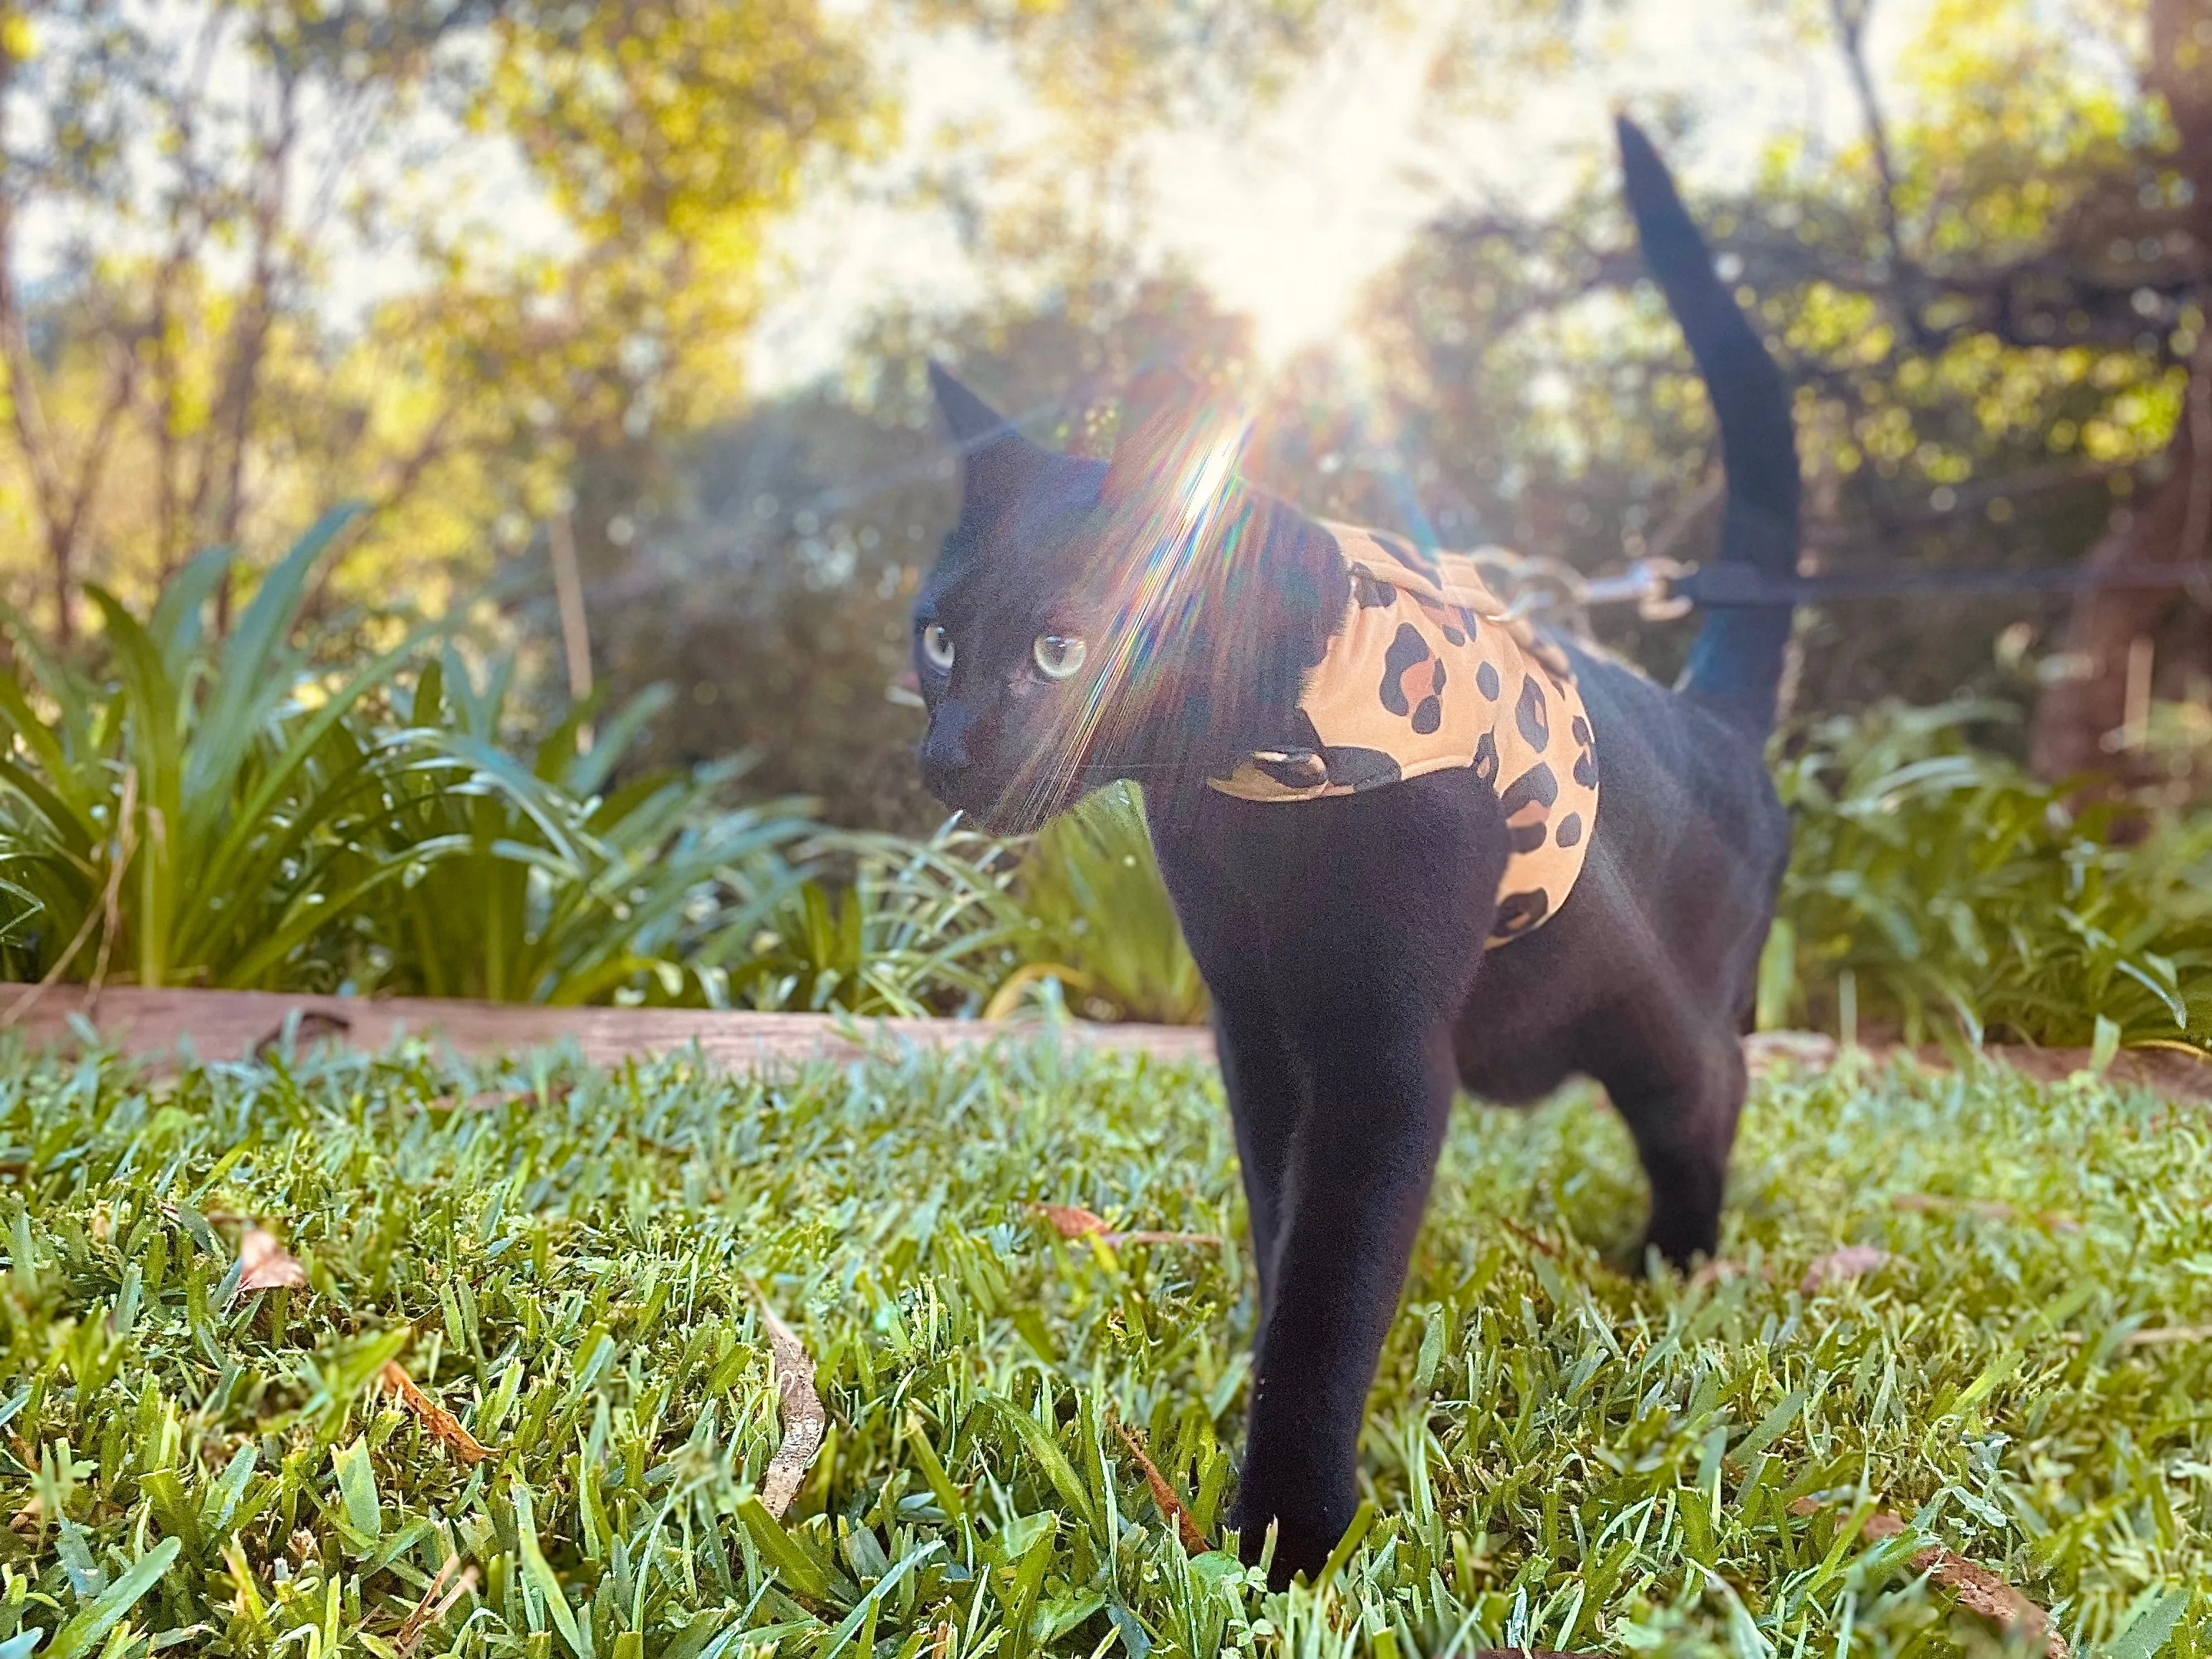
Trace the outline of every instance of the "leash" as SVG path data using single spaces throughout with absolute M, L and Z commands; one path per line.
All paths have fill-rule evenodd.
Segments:
M 1731 502 L 1724 517 L 1721 544 L 1736 556 L 1705 564 L 1659 557 L 1637 561 L 1620 574 L 1587 578 L 1556 559 L 1486 550 L 1475 557 L 1497 568 L 1516 592 L 1516 611 L 1633 605 L 1647 621 L 1679 618 L 1691 610 L 1793 605 L 1814 602 L 1935 595 L 2007 595 L 2094 591 L 2168 589 L 2185 592 L 2200 606 L 2212 610 L 2212 564 L 2134 564 L 2109 568 L 1939 568 L 1891 563 L 1824 574 L 1777 574 L 1760 566 L 1795 562 L 1798 532 L 1794 522 L 1749 503 Z
M 1632 603 L 1647 620 L 1668 620 L 1697 608 L 1792 605 L 1828 599 L 1862 599 L 1920 595 L 1980 595 L 2117 590 L 2170 589 L 2186 592 L 2200 605 L 2212 606 L 2212 566 L 2166 564 L 2122 566 L 2104 569 L 2059 567 L 2034 569 L 1940 569 L 1892 565 L 1824 575 L 1782 577 L 1735 562 L 1703 565 L 1662 559 L 1637 562 L 1622 575 L 1580 579 L 1570 571 L 1546 571 L 1547 585 L 1561 588 L 1566 603 L 1587 607 Z

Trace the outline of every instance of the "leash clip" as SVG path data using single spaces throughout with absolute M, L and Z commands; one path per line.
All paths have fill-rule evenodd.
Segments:
M 1693 609 L 1693 600 L 1674 592 L 1673 585 L 1694 571 L 1695 567 L 1663 556 L 1636 561 L 1619 583 L 1618 597 L 1634 600 L 1639 617 L 1647 621 L 1662 622 L 1680 618 Z

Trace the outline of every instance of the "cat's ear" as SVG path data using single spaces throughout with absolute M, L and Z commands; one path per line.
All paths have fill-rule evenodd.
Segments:
M 1242 447 L 1243 428 L 1228 404 L 1178 368 L 1165 366 L 1149 370 L 1133 382 L 1122 402 L 1119 435 L 1102 492 L 1109 501 L 1127 501 L 1159 489 L 1187 489 L 1189 471 L 1212 455 L 1224 454 L 1231 465 Z
M 963 453 L 963 513 L 991 510 L 1019 489 L 1024 478 L 1039 470 L 1049 459 L 1049 453 L 1024 438 L 1006 419 L 933 360 L 927 365 L 930 385 L 950 434 Z
M 1012 424 L 938 362 L 933 360 L 927 365 L 930 386 L 952 438 L 963 448 L 980 447 L 995 437 L 1018 437 Z

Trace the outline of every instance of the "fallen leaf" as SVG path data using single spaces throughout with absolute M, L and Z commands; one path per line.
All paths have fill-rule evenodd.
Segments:
M 1186 1553 L 1194 1556 L 1205 1553 L 1210 1547 L 1188 1509 L 1149 1456 L 1142 1443 L 1133 1431 L 1115 1418 L 1112 1425 L 1138 1464 L 1155 1504 L 1164 1517 L 1173 1523 Z
M 1938 1545 L 1916 1552 L 1911 1560 L 1911 1567 L 1950 1590 L 1961 1607 L 1990 1621 L 2008 1635 L 2016 1631 L 2031 1644 L 2040 1643 L 2047 1659 L 2068 1659 L 2069 1649 L 2044 1609 L 1991 1571 Z M 1893 1513 L 1881 1512 L 1870 1517 L 1863 1528 L 1866 1537 L 1879 1541 L 1900 1535 L 1907 1530 L 1905 1522 Z
M 44 1503 L 40 1496 L 33 1492 L 11 1517 L 9 1523 L 10 1529 L 21 1534 L 35 1535 L 42 1532 L 44 1525 Z
M 814 1387 L 815 1366 L 796 1334 L 782 1322 L 755 1286 L 763 1324 L 769 1338 L 772 1374 L 779 1391 L 783 1437 L 765 1472 L 761 1488 L 762 1501 L 772 1516 L 781 1520 L 788 1509 L 825 1437 L 827 1415 Z
M 1084 1208 L 1038 1203 L 1030 1207 L 1041 1214 L 1062 1238 L 1073 1238 L 1109 1233 L 1109 1224 L 1102 1218 Z
M 1800 1285 L 1801 1292 L 1810 1296 L 1828 1285 L 1861 1278 L 1884 1267 L 1894 1259 L 1888 1252 L 1870 1245 L 1843 1246 L 1808 1265 Z
M 394 1644 L 402 1655 L 409 1654 L 428 1628 L 443 1617 L 461 1596 L 474 1590 L 478 1580 L 477 1568 L 472 1564 L 460 1570 L 457 1579 L 447 1589 L 447 1580 L 460 1565 L 459 1557 L 448 1556 L 418 1603 L 395 1632 Z
M 1107 1246 L 1181 1244 L 1219 1248 L 1223 1241 L 1217 1234 L 1145 1230 L 1116 1231 L 1094 1212 L 1080 1207 L 1038 1203 L 1031 1206 L 1064 1240 L 1097 1236 Z
M 239 1258 L 244 1268 L 234 1294 L 284 1287 L 305 1287 L 308 1282 L 304 1267 L 285 1250 L 275 1236 L 258 1225 L 248 1227 L 240 1242 Z
M 2143 1346 L 2191 1343 L 2212 1340 L 2212 1326 L 2160 1327 L 2138 1328 L 2125 1339 L 2124 1346 Z
M 491 1451 L 477 1441 L 453 1415 L 420 1389 L 397 1360 L 386 1362 L 379 1376 L 381 1387 L 398 1395 L 402 1404 L 422 1421 L 428 1432 L 465 1463 L 472 1465 L 491 1456 Z

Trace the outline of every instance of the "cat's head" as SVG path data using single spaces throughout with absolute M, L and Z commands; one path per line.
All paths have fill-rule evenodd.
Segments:
M 920 754 L 926 786 L 943 802 L 1004 834 L 1030 830 L 1094 787 L 1120 776 L 1154 781 L 1163 771 L 1227 770 L 1255 699 L 1280 698 L 1282 674 L 1265 666 L 1285 629 L 1281 596 L 1306 587 L 1272 543 L 1309 536 L 1294 514 L 1250 492 L 1237 478 L 1245 427 L 1228 408 L 1179 379 L 1152 386 L 1136 404 L 1111 464 L 1054 453 L 1030 441 L 974 393 L 933 364 L 932 386 L 963 458 L 960 514 L 915 604 L 912 641 L 915 666 L 931 720 Z M 1310 660 L 1317 652 L 1309 641 L 1290 654 Z

